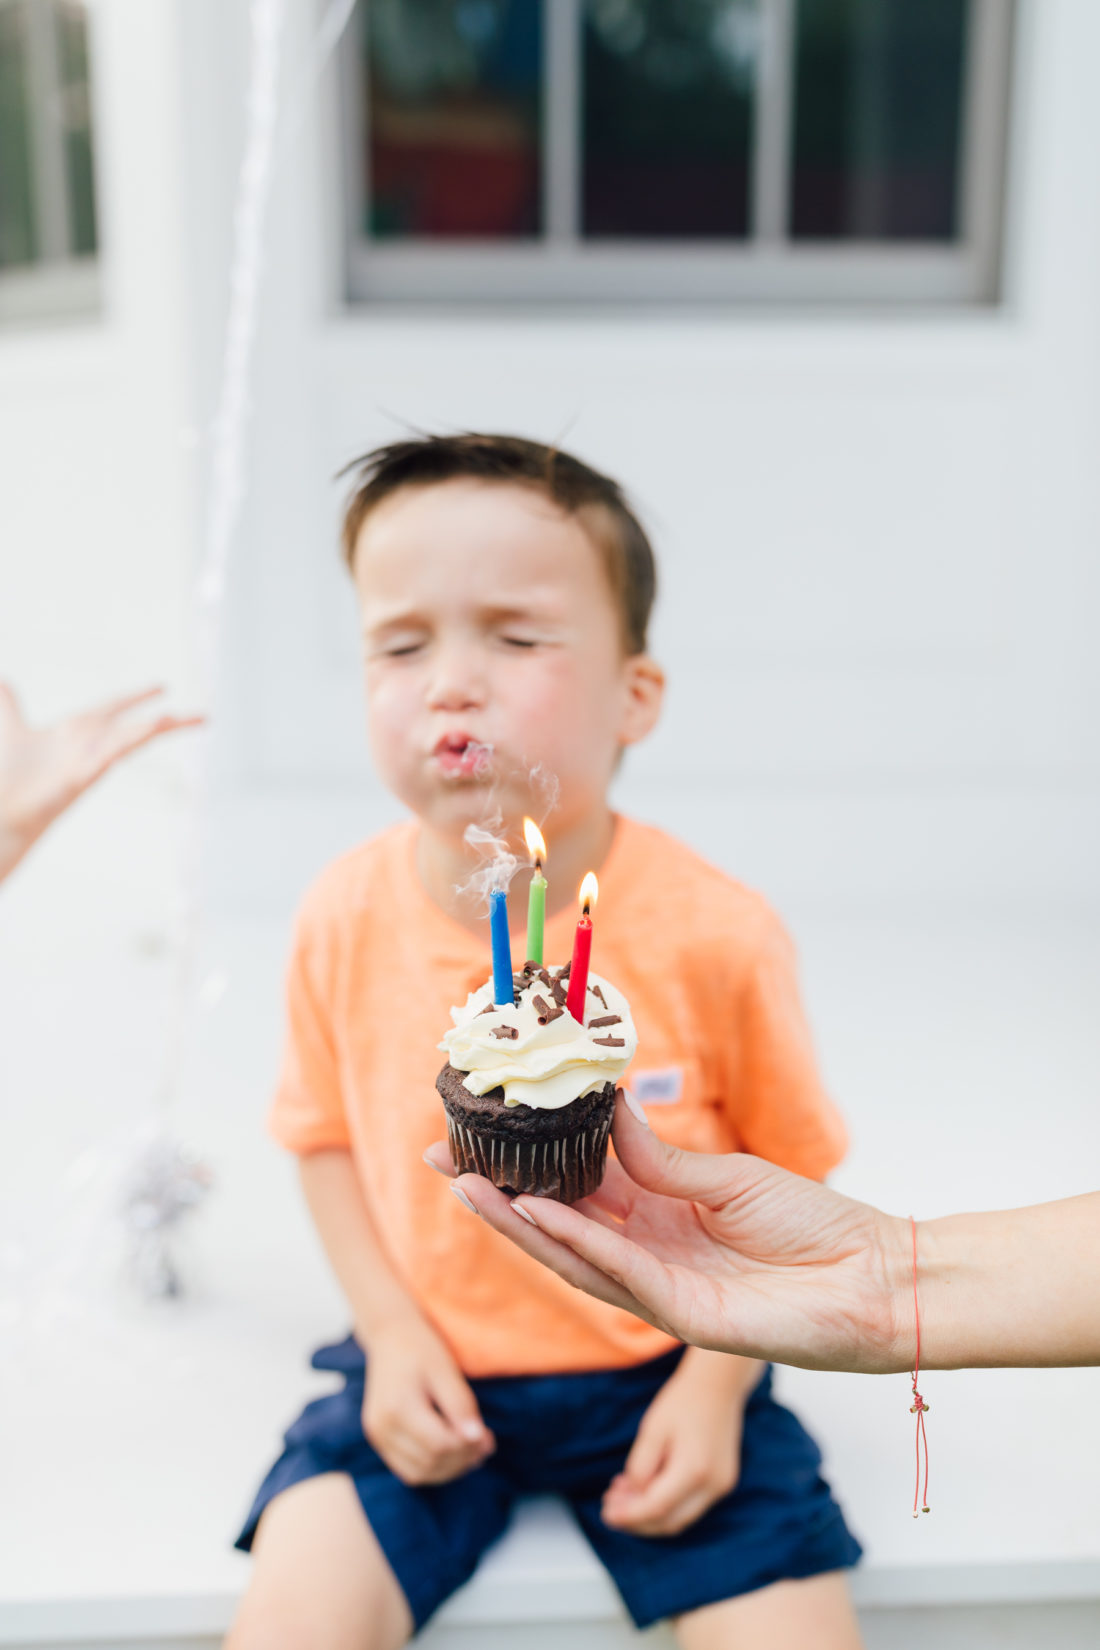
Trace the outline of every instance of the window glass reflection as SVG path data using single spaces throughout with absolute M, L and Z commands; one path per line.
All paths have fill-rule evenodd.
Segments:
M 376 238 L 513 238 L 537 235 L 541 222 L 540 148 L 539 144 L 542 8 L 537 0 L 372 0 L 365 8 L 370 202 L 368 231 Z
M 747 234 L 752 111 L 758 20 L 756 0 L 585 0 L 583 52 L 582 225 L 588 237 L 741 237 Z
M 96 217 L 86 8 L 82 5 L 65 3 L 57 6 L 59 100 L 65 151 L 65 161 L 68 189 L 67 205 L 70 249 L 75 254 L 87 254 L 97 250 Z
M 33 195 L 27 55 L 27 11 L 24 5 L 0 6 L 0 268 L 33 263 L 38 251 Z
M 959 155 L 968 12 L 967 0 L 799 0 L 797 11 L 791 224 L 794 237 L 947 240 L 957 235 Z

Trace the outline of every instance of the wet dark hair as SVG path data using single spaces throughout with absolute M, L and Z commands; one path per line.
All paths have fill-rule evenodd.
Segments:
M 354 488 L 346 503 L 341 532 L 343 555 L 349 569 L 354 567 L 355 549 L 364 520 L 382 500 L 404 487 L 421 487 L 462 477 L 527 485 L 540 491 L 564 512 L 578 518 L 600 556 L 620 613 L 622 641 L 627 657 L 646 651 L 649 620 L 656 592 L 656 566 L 651 544 L 618 483 L 560 449 L 514 436 L 465 432 L 453 435 L 423 435 L 378 447 L 349 463 L 339 475 L 355 474 Z

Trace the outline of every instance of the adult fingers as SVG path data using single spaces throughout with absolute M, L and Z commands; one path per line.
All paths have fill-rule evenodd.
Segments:
M 463 1174 L 452 1185 L 463 1203 L 520 1248 L 575 1287 L 607 1303 L 631 1312 L 647 1321 L 654 1322 L 645 1307 L 629 1291 L 564 1243 L 542 1230 L 534 1215 L 517 1213 L 519 1205 L 482 1177 Z M 600 1230 L 593 1222 L 577 1214 L 576 1219 L 585 1226 Z M 550 1205 L 553 1200 L 532 1198 L 526 1202 Z
M 637 1201 L 640 1189 L 615 1159 L 608 1157 L 604 1176 L 598 1188 L 574 1206 L 589 1216 L 599 1211 L 621 1222 L 628 1217 Z
M 97 718 L 112 719 L 163 694 L 165 690 L 163 686 L 158 685 L 117 697 L 101 704 L 82 714 Z
M 695 1201 L 711 1208 L 718 1208 L 759 1178 L 760 1165 L 756 1159 L 738 1154 L 712 1155 L 692 1152 L 668 1145 L 659 1139 L 640 1116 L 639 1110 L 620 1095 L 615 1107 L 612 1133 L 618 1160 L 631 1179 L 645 1189 L 662 1195 Z
M 572 1283 L 614 1304 L 623 1305 L 661 1328 L 669 1329 L 666 1313 L 673 1297 L 668 1269 L 648 1251 L 624 1237 L 613 1225 L 605 1225 L 588 1217 L 578 1209 L 548 1199 L 526 1196 L 513 1200 L 511 1214 L 535 1225 L 542 1234 L 567 1247 L 585 1267 L 565 1270 L 559 1251 L 536 1248 L 526 1235 L 516 1240 L 511 1229 L 506 1233 Z M 487 1213 L 486 1217 L 501 1230 L 507 1230 Z
M 202 716 L 182 717 L 165 715 L 150 722 L 138 722 L 120 725 L 110 730 L 102 744 L 97 743 L 98 760 L 96 764 L 96 778 L 113 765 L 164 734 L 204 725 L 206 719 Z
M 428 1166 L 451 1180 L 455 1177 L 455 1170 L 449 1147 L 446 1141 L 441 1140 L 432 1143 L 423 1154 L 423 1160 Z

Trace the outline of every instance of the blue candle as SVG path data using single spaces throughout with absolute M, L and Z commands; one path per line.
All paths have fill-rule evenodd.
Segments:
M 494 991 L 494 1006 L 512 1005 L 514 1001 L 513 983 L 508 916 L 505 890 L 492 890 L 490 914 Z

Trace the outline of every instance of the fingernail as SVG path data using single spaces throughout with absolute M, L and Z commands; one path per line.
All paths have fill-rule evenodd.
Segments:
M 421 1159 L 427 1166 L 445 1178 L 450 1180 L 451 1178 L 444 1169 L 440 1167 L 425 1153 Z
M 524 1207 L 514 1200 L 511 1205 L 512 1211 L 523 1219 L 528 1223 L 538 1229 L 538 1223 L 525 1207 Z
M 483 1435 L 483 1430 L 480 1423 L 472 1419 L 461 1424 L 461 1433 L 466 1439 L 472 1442 L 481 1442 Z
M 476 1215 L 480 1212 L 461 1187 L 457 1183 L 451 1182 L 450 1189 L 463 1206 Z
M 645 1112 L 635 1098 L 630 1090 L 623 1088 L 621 1092 L 625 1103 L 632 1116 L 646 1128 L 650 1127 Z

